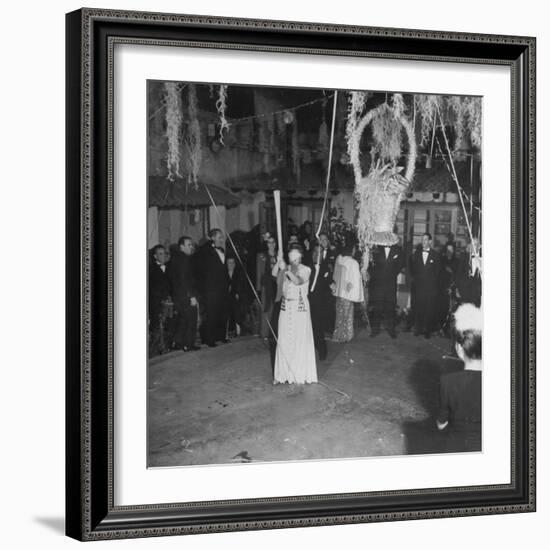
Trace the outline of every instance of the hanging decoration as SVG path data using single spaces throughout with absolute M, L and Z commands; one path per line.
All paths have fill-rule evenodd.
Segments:
M 293 123 L 295 118 L 294 112 L 291 110 L 285 110 L 283 113 L 283 120 L 286 125 L 289 125 Z
M 391 104 L 384 103 L 370 110 L 357 122 L 348 123 L 349 134 L 348 141 L 348 150 L 354 166 L 355 178 L 355 195 L 357 206 L 357 230 L 358 238 L 363 255 L 362 268 L 363 275 L 366 279 L 371 246 L 376 245 L 390 246 L 398 242 L 398 237 L 392 232 L 401 200 L 414 175 L 417 151 L 413 127 L 405 113 L 405 105 L 401 94 L 394 94 Z M 372 125 L 374 146 L 371 152 L 374 160 L 367 175 L 363 176 L 359 158 L 361 137 L 368 124 Z M 401 138 L 393 134 L 401 134 L 404 129 L 408 140 L 408 152 L 406 169 L 397 165 L 397 161 L 402 155 L 402 150 L 397 148 L 397 144 L 401 144 Z M 357 117 L 358 103 L 354 105 L 352 100 L 349 114 Z
M 450 167 L 450 172 L 456 185 L 462 209 L 464 217 L 467 227 L 470 239 L 470 243 L 472 247 L 472 252 L 474 256 L 478 255 L 478 251 L 474 242 L 472 229 L 471 218 L 469 218 L 465 205 L 463 195 L 464 193 L 460 185 L 453 160 L 452 154 L 444 124 L 441 110 L 437 107 L 437 114 L 441 124 L 443 136 L 448 154 Z
M 469 235 L 475 253 L 475 246 L 473 242 L 472 221 L 465 206 L 463 197 L 464 193 L 458 179 L 453 157 L 458 155 L 470 146 L 481 148 L 482 136 L 482 120 L 481 111 L 482 107 L 481 98 L 468 96 L 433 96 L 417 95 L 414 100 L 421 117 L 421 125 L 422 143 L 426 143 L 426 136 L 430 134 L 428 128 L 433 127 L 434 137 L 436 125 L 440 130 L 445 146 L 448 159 L 446 159 L 437 139 L 437 143 L 446 165 L 456 186 L 464 217 L 466 221 Z M 446 128 L 450 126 L 454 132 L 454 143 L 452 147 Z
M 481 98 L 477 97 L 459 96 L 450 96 L 447 100 L 449 109 L 454 116 L 454 122 L 453 127 L 455 131 L 455 135 L 454 152 L 467 147 L 466 139 L 470 140 L 471 145 L 478 147 L 481 145 Z
M 420 125 L 421 145 L 425 145 L 432 137 L 434 127 L 439 124 L 438 111 L 444 124 L 453 127 L 455 134 L 454 153 L 467 145 L 466 140 L 469 140 L 471 145 L 475 147 L 481 147 L 481 130 L 482 126 L 481 109 L 481 98 L 468 96 L 450 96 L 422 95 L 415 95 L 415 108 L 421 121 Z
M 198 175 L 202 159 L 201 138 L 200 126 L 198 118 L 198 103 L 196 91 L 196 87 L 193 83 L 188 86 L 188 111 L 189 121 L 187 135 L 185 141 L 185 146 L 187 150 L 189 172 L 188 170 L 188 181 L 194 184 L 195 188 L 198 188 Z
M 180 164 L 180 136 L 182 124 L 182 109 L 180 92 L 176 83 L 167 81 L 164 85 L 166 110 L 165 109 L 166 129 L 166 135 L 168 146 L 166 159 L 168 179 L 173 182 L 177 176 L 181 179 Z
M 353 166 L 356 182 L 360 180 L 362 176 L 360 161 L 360 153 L 359 149 L 360 143 L 360 134 L 357 140 L 356 132 L 359 121 L 365 107 L 368 97 L 367 92 L 354 92 L 349 93 L 348 102 L 348 113 L 346 127 L 346 131 L 347 149 L 351 164 Z
M 216 102 L 216 108 L 220 119 L 219 140 L 222 145 L 224 145 L 223 135 L 224 131 L 229 130 L 229 124 L 225 116 L 227 96 L 227 85 L 220 85 L 218 91 L 218 98 Z
M 432 95 L 425 95 L 419 94 L 414 96 L 415 109 L 421 121 L 420 134 L 420 143 L 422 146 L 426 145 L 431 137 L 436 120 L 437 113 L 436 112 L 436 107 L 438 104 L 440 96 Z

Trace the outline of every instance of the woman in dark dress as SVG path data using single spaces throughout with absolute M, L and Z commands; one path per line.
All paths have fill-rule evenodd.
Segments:
M 438 429 L 444 433 L 446 437 L 445 447 L 447 452 L 481 451 L 481 401 L 482 367 L 481 355 L 482 335 L 482 314 L 480 309 L 471 304 L 464 304 L 459 307 L 455 313 L 453 330 L 457 355 L 464 363 L 464 369 L 458 372 L 442 375 L 440 381 L 440 405 L 438 417 L 436 422 Z
M 259 320 L 259 331 L 260 337 L 266 339 L 271 336 L 271 331 L 269 325 L 272 318 L 276 293 L 276 280 L 272 275 L 272 271 L 277 261 L 277 243 L 274 237 L 269 235 L 266 241 L 267 249 L 258 254 L 257 263 L 257 281 L 256 288 L 261 301 L 262 309 Z
M 439 294 L 439 309 L 438 324 L 444 332 L 446 336 L 449 336 L 451 315 L 453 304 L 456 300 L 452 298 L 456 282 L 456 277 L 458 265 L 458 259 L 456 255 L 454 244 L 447 243 L 441 259 L 440 291 Z

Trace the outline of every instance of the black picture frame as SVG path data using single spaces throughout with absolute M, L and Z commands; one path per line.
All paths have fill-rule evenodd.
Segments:
M 66 152 L 67 293 L 66 402 L 66 534 L 80 540 L 91 540 L 292 527 L 535 511 L 535 478 L 535 38 L 259 20 L 88 9 L 82 9 L 66 15 L 66 99 L 67 103 Z M 113 154 L 111 140 L 113 125 L 113 44 L 127 42 L 153 45 L 198 45 L 205 47 L 312 53 L 436 61 L 508 65 L 511 71 L 512 187 L 512 396 L 511 484 L 501 485 L 275 498 L 197 503 L 145 503 L 125 508 L 113 505 L 113 308 Z

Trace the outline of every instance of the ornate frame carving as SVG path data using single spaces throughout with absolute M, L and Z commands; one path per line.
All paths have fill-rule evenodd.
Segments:
M 82 540 L 93 540 L 256 529 L 263 529 L 535 511 L 535 57 L 535 38 L 383 28 L 92 9 L 82 9 L 67 15 L 67 457 L 67 535 Z M 112 136 L 113 114 L 113 48 L 116 43 L 243 49 L 270 52 L 304 53 L 506 65 L 511 66 L 512 105 L 512 457 L 510 485 L 395 491 L 194 503 L 181 503 L 115 507 L 113 503 L 112 419 L 113 327 L 113 203 Z

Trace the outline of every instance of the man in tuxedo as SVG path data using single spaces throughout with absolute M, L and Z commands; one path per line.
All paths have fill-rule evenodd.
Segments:
M 171 293 L 177 315 L 174 336 L 174 348 L 186 351 L 192 351 L 198 349 L 195 345 L 197 322 L 197 310 L 198 306 L 197 293 L 192 264 L 192 257 L 194 250 L 194 246 L 190 237 L 184 236 L 178 240 L 178 248 L 174 253 L 168 268 L 168 278 L 170 282 Z
M 482 277 L 482 264 L 481 249 L 478 238 L 474 238 L 472 243 L 468 244 L 464 253 L 458 262 L 456 280 L 459 297 L 461 303 L 471 303 L 480 308 L 481 303 Z
M 165 248 L 161 245 L 156 245 L 151 252 L 151 260 L 149 264 L 149 271 L 148 284 L 149 288 L 148 299 L 148 309 L 150 341 L 153 355 L 165 352 L 166 348 L 164 341 L 164 323 L 162 318 L 163 308 L 161 303 L 170 296 L 170 287 L 167 275 L 166 254 Z
M 321 232 L 319 236 L 320 254 L 321 265 L 323 270 L 328 270 L 332 279 L 334 271 L 334 267 L 336 259 L 336 255 L 330 243 L 329 235 L 325 232 Z M 334 295 L 331 293 L 322 305 L 321 316 L 323 324 L 323 329 L 326 334 L 332 335 L 334 331 L 336 312 L 336 303 Z
M 205 317 L 200 327 L 202 341 L 210 347 L 214 347 L 217 342 L 226 343 L 227 318 L 229 278 L 226 263 L 226 256 L 224 246 L 224 237 L 221 229 L 213 229 L 208 233 L 209 240 L 199 251 L 197 255 L 197 280 L 199 284 L 200 294 L 204 307 Z
M 313 249 L 312 258 L 313 262 L 309 285 L 309 296 L 310 310 L 314 340 L 314 345 L 318 352 L 320 361 L 326 359 L 327 353 L 327 347 L 325 339 L 325 319 L 323 317 L 326 303 L 333 298 L 331 287 L 333 281 L 332 274 L 329 269 L 327 264 L 322 262 L 318 263 L 321 252 L 321 246 L 317 243 Z
M 422 247 L 415 250 L 411 263 L 411 273 L 413 281 L 414 294 L 414 313 L 415 317 L 414 326 L 414 335 L 424 334 L 426 338 L 430 337 L 435 324 L 437 309 L 437 300 L 439 285 L 439 279 L 441 267 L 441 262 L 439 254 L 432 247 L 432 238 L 429 233 L 425 233 L 422 237 Z
M 373 248 L 369 269 L 369 302 L 371 333 L 373 337 L 379 334 L 383 319 L 386 330 L 392 338 L 396 338 L 395 323 L 397 286 L 397 277 L 403 266 L 403 254 L 400 245 L 384 246 L 379 245 Z

